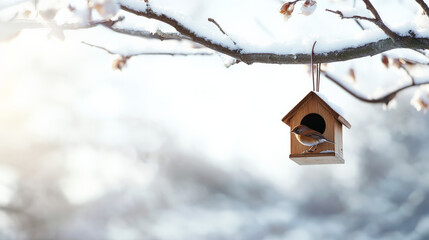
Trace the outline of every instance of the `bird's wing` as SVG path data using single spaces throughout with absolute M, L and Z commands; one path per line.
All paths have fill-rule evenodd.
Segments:
M 303 135 L 314 139 L 320 140 L 324 139 L 322 140 L 326 140 L 326 139 L 323 135 L 318 132 L 314 132 L 306 134 Z

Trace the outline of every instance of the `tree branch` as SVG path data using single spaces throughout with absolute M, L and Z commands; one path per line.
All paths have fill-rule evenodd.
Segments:
M 127 6 L 121 5 L 122 10 L 141 16 L 148 18 L 155 19 L 168 24 L 176 29 L 179 33 L 166 33 L 159 31 L 153 33 L 143 30 L 121 29 L 113 25 L 124 18 L 123 17 L 113 20 L 92 21 L 84 24 L 65 24 L 56 26 L 62 30 L 71 30 L 89 28 L 102 25 L 116 32 L 136 36 L 147 38 L 152 38 L 162 40 L 180 40 L 185 39 L 200 44 L 217 52 L 225 54 L 248 64 L 256 63 L 283 64 L 310 64 L 311 55 L 308 51 L 294 54 L 278 54 L 271 52 L 260 52 L 254 53 L 250 52 L 242 53 L 242 49 L 236 45 L 229 47 L 200 35 L 183 25 L 179 20 L 161 13 L 153 12 L 147 2 L 148 6 L 145 10 L 137 10 Z M 394 41 L 390 38 L 383 39 L 361 45 L 356 47 L 352 47 L 319 53 L 314 56 L 314 63 L 326 63 L 342 61 L 368 56 L 375 55 L 390 50 L 398 48 L 421 49 L 427 49 L 429 45 L 429 38 L 418 38 L 411 36 L 401 36 Z M 48 24 L 36 21 L 22 21 L 15 20 L 6 23 L 0 23 L 0 28 L 5 24 L 19 29 L 30 28 L 52 28 Z
M 236 44 L 236 42 L 227 34 L 226 33 L 216 21 L 212 18 L 208 18 L 208 21 L 211 22 L 216 25 L 221 32 L 225 35 L 229 37 L 228 38 L 234 43 L 235 46 Z
M 125 5 L 121 5 L 121 9 L 127 12 L 140 16 L 161 21 L 168 24 L 173 27 L 181 34 L 188 37 L 192 41 L 200 44 L 213 50 L 230 56 L 248 64 L 256 63 L 285 64 L 310 64 L 311 53 L 284 54 L 268 53 L 242 53 L 242 49 L 238 46 L 228 47 L 214 41 L 198 34 L 185 26 L 178 20 L 165 14 L 152 11 L 150 7 L 140 10 L 135 9 Z M 390 38 L 383 39 L 365 44 L 357 47 L 352 47 L 316 54 L 314 57 L 314 63 L 325 63 L 343 61 L 362 57 L 375 55 L 389 50 L 399 48 L 422 49 L 426 49 L 429 45 L 429 39 L 425 38 L 415 38 L 408 36 L 404 36 L 394 41 Z
M 329 73 L 324 70 L 321 70 L 322 74 L 328 79 L 330 80 L 348 93 L 359 100 L 368 103 L 382 103 L 387 104 L 396 97 L 397 94 L 405 89 L 421 85 L 429 84 L 429 80 L 424 82 L 415 83 L 413 78 L 410 84 L 406 85 L 377 98 L 367 98 L 352 90 L 345 85 L 339 80 Z
M 429 16 L 429 8 L 427 4 L 422 0 L 415 0 L 423 9 L 427 16 L 428 18 Z

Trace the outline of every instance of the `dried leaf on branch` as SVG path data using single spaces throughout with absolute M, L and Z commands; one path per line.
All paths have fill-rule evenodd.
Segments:
M 295 5 L 296 2 L 288 2 L 284 4 L 283 4 L 280 10 L 280 13 L 284 15 L 285 19 L 286 19 L 290 18 L 292 13 L 293 13 Z
M 130 58 L 126 56 L 120 56 L 115 60 L 114 61 L 112 65 L 112 67 L 114 70 L 118 70 L 120 71 L 126 66 L 127 60 Z
M 383 54 L 382 57 L 382 61 L 383 65 L 387 68 L 389 68 L 389 60 L 387 56 Z
M 307 16 L 311 15 L 315 10 L 317 7 L 317 2 L 314 0 L 306 0 L 302 6 L 301 7 L 301 11 L 300 13 Z M 283 14 L 286 20 L 290 18 L 295 8 L 295 4 L 301 0 L 295 0 L 297 1 L 288 2 L 284 3 L 281 8 L 280 11 L 281 14 Z
M 353 68 L 350 68 L 349 71 L 349 75 L 353 82 L 355 83 L 356 81 L 356 77 L 355 72 Z

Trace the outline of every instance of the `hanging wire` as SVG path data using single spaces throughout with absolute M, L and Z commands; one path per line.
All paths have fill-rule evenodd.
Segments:
M 311 63 L 310 68 L 312 79 L 313 87 L 313 91 L 315 91 L 315 86 L 314 71 L 313 57 L 314 53 L 314 47 L 317 41 L 313 44 L 313 45 L 311 57 Z
M 311 59 L 311 72 L 313 84 L 313 91 L 319 92 L 320 86 L 320 69 L 321 65 L 320 63 L 316 64 L 316 69 L 314 69 L 314 60 L 313 62 L 314 54 L 314 49 L 317 42 L 318 41 L 315 41 L 312 48 Z M 316 70 L 316 80 L 314 76 Z
M 318 63 L 317 66 L 317 73 L 316 71 L 317 77 L 316 92 L 318 92 L 320 88 L 320 63 Z

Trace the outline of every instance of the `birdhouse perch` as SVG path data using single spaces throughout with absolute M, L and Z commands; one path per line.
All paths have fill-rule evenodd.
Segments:
M 319 93 L 312 91 L 303 98 L 282 120 L 285 123 L 290 126 L 291 130 L 298 126 L 303 125 L 309 128 L 302 127 L 313 133 L 307 134 L 304 131 L 300 142 L 292 131 L 291 133 L 291 150 L 290 159 L 301 165 L 326 164 L 344 164 L 343 154 L 342 125 L 351 128 L 350 123 L 338 113 L 333 105 L 329 105 L 321 96 Z M 312 147 L 302 143 L 304 138 L 308 138 L 315 137 L 320 143 Z

